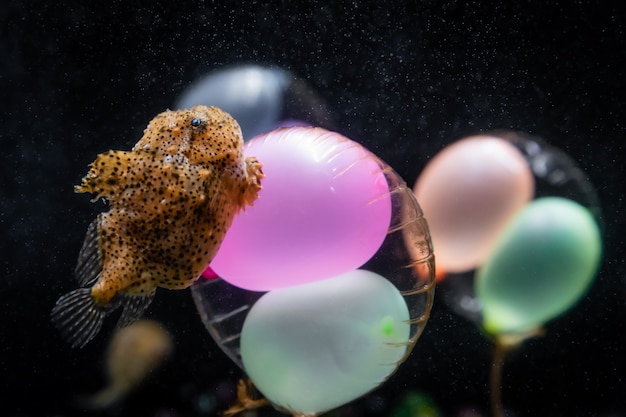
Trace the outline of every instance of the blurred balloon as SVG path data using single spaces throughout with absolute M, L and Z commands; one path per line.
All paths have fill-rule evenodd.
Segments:
M 445 304 L 486 331 L 493 338 L 494 348 L 490 380 L 492 413 L 494 417 L 504 417 L 504 410 L 501 399 L 502 369 L 506 353 L 530 337 L 540 335 L 546 322 L 570 309 L 590 286 L 599 264 L 601 255 L 601 220 L 598 199 L 594 188 L 576 162 L 564 152 L 535 137 L 519 132 L 498 131 L 489 133 L 488 137 L 496 137 L 517 149 L 534 178 L 536 200 L 515 211 L 499 227 L 489 248 L 477 265 L 478 269 L 455 274 L 442 284 L 440 293 Z M 437 225 L 433 225 L 433 239 L 437 245 Z M 445 248 L 437 246 L 438 256 Z
M 356 269 L 366 262 L 377 252 L 387 233 L 391 218 L 391 201 L 386 177 L 376 158 L 363 147 L 339 134 L 319 128 L 305 127 L 294 127 L 273 131 L 248 142 L 245 152 L 258 158 L 262 163 L 265 176 L 259 198 L 254 205 L 236 217 L 211 265 L 217 275 L 234 285 L 248 290 L 265 291 L 327 278 Z
M 173 350 L 173 342 L 170 335 L 159 323 L 149 320 L 138 320 L 127 326 L 119 329 L 114 333 L 108 348 L 106 361 L 109 383 L 107 387 L 89 399 L 86 404 L 94 408 L 105 408 L 118 401 L 141 383 L 148 375 L 159 367 L 169 356 Z
M 405 354 L 410 338 L 409 311 L 401 294 L 389 281 L 377 274 L 363 270 L 354 270 L 343 275 L 317 282 L 271 291 L 259 299 L 249 312 L 244 324 L 241 337 L 241 353 L 245 370 L 256 386 L 270 401 L 282 408 L 308 414 L 323 412 L 344 404 L 374 389 L 392 373 Z
M 432 398 L 427 394 L 417 391 L 410 391 L 405 394 L 396 406 L 392 410 L 390 417 L 439 417 L 442 415 Z
M 480 135 L 463 139 L 447 147 L 432 159 L 421 174 L 414 188 L 417 198 L 428 217 L 434 245 L 437 249 L 437 268 L 446 272 L 458 273 L 474 269 L 482 263 L 491 251 L 499 233 L 515 214 L 532 198 L 534 186 L 533 175 L 523 155 L 510 143 L 497 137 L 486 135 Z
M 272 130 L 284 121 L 299 125 L 303 124 L 332 127 L 331 118 L 319 95 L 303 80 L 296 77 L 288 71 L 276 67 L 251 64 L 243 64 L 220 68 L 197 80 L 181 93 L 174 106 L 176 109 L 189 108 L 199 104 L 216 106 L 231 114 L 239 123 L 245 140 L 247 140 L 259 134 Z
M 597 271 L 601 257 L 601 234 L 597 223 L 588 209 L 571 200 L 559 197 L 542 197 L 532 202 L 518 214 L 502 233 L 493 252 L 477 272 L 475 291 L 482 308 L 482 328 L 495 339 L 490 379 L 492 410 L 493 417 L 504 417 L 505 413 L 501 400 L 502 378 L 502 369 L 507 352 L 516 347 L 528 338 L 542 334 L 545 323 L 568 310 L 580 299 L 590 286 Z
M 595 189 L 585 174 L 571 157 L 561 150 L 548 144 L 541 139 L 521 132 L 505 131 L 494 131 L 486 134 L 491 137 L 498 137 L 515 146 L 525 159 L 534 177 L 535 191 L 535 197 L 550 196 L 556 196 L 566 198 L 577 202 L 588 209 L 593 215 L 597 223 L 602 227 L 599 202 Z M 447 279 L 440 289 L 440 295 L 445 304 L 464 317 L 481 326 L 482 318 L 480 302 L 476 297 L 474 290 L 474 269 L 460 274 L 456 273 L 451 279 Z M 436 251 L 439 257 L 439 246 Z
M 534 200 L 509 224 L 499 238 L 496 246 L 486 262 L 477 272 L 476 293 L 482 305 L 483 325 L 490 334 L 523 333 L 538 327 L 569 309 L 588 289 L 598 268 L 601 252 L 601 241 L 599 229 L 589 210 L 570 200 L 556 197 L 547 197 Z
M 236 263 L 248 263 L 250 279 L 261 276 L 260 271 L 276 271 L 283 263 L 291 266 L 293 273 L 283 275 L 281 287 L 264 294 L 237 287 L 222 279 L 200 279 L 191 288 L 200 315 L 211 335 L 234 362 L 243 368 L 276 408 L 298 415 L 310 416 L 352 400 L 381 384 L 409 354 L 421 334 L 428 319 L 434 296 L 434 260 L 428 227 L 413 193 L 390 167 L 360 146 L 334 133 L 314 128 L 295 128 L 295 130 L 274 132 L 281 140 L 254 139 L 249 146 L 268 167 L 265 178 L 281 182 L 298 177 L 288 189 L 292 195 L 266 193 L 259 199 L 272 207 L 266 220 L 258 220 L 247 225 L 241 236 L 258 240 L 248 249 L 259 251 L 262 255 L 239 249 L 233 252 Z M 363 245 L 363 236 L 336 245 L 332 236 L 324 242 L 319 240 L 319 231 L 334 232 L 327 227 L 328 219 L 343 213 L 345 223 L 350 224 L 361 233 L 380 221 L 376 215 L 362 215 L 362 210 L 378 210 L 384 206 L 385 218 L 382 236 L 371 253 L 345 270 L 332 275 L 309 261 L 312 256 L 321 264 L 332 264 Z M 330 173 L 303 159 L 291 172 L 272 173 L 269 167 L 287 151 L 304 154 L 326 164 L 340 164 Z M 296 197 L 307 189 L 330 180 L 350 180 L 350 186 L 333 186 L 333 198 L 324 196 L 304 205 Z M 354 189 L 376 191 L 364 201 Z M 283 235 L 296 237 L 290 244 L 279 243 Z M 300 212 L 308 214 L 290 223 L 288 217 Z M 293 387 L 285 391 L 282 378 L 291 379 Z M 242 410 L 249 401 L 241 400 L 232 410 Z M 286 157 L 288 164 L 299 159 L 289 152 Z M 302 139 L 312 133 L 317 137 L 312 142 Z M 323 276 L 312 275 L 309 270 L 317 268 Z M 239 216 L 242 220 L 254 214 L 250 211 Z M 300 276 L 310 274 L 309 282 L 303 282 Z M 258 233 L 267 223 L 271 226 L 264 233 Z M 265 146 L 270 158 L 261 158 Z M 340 380 L 345 382 L 340 389 L 336 385 Z M 340 221 L 335 227 L 346 229 Z M 387 339 L 399 343 L 386 345 Z M 300 233 L 293 233 L 292 228 L 300 228 Z M 346 210 L 346 206 L 353 209 L 352 215 Z M 351 178 L 353 169 L 359 174 Z M 277 271 L 267 276 L 273 279 Z M 312 212 L 307 204 L 315 205 Z

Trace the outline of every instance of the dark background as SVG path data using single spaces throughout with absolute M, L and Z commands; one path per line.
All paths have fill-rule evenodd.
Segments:
M 169 1 L 52 2 L 8 0 L 0 6 L 0 210 L 0 416 L 59 416 L 84 414 L 72 403 L 77 395 L 94 392 L 103 385 L 102 354 L 114 323 L 109 323 L 96 340 L 82 350 L 72 350 L 50 325 L 49 312 L 58 296 L 76 287 L 71 273 L 88 223 L 104 206 L 72 191 L 97 153 L 110 149 L 130 149 L 150 119 L 173 103 L 178 94 L 197 77 L 226 64 L 246 62 L 277 65 L 306 80 L 326 102 L 338 130 L 359 141 L 379 155 L 412 185 L 426 161 L 445 145 L 467 134 L 493 129 L 515 129 L 536 135 L 570 153 L 596 186 L 603 209 L 605 257 L 598 279 L 589 293 L 572 311 L 548 324 L 546 336 L 528 342 L 510 356 L 504 369 L 503 398 L 511 416 L 625 416 L 626 406 L 624 331 L 626 284 L 624 260 L 624 145 L 626 114 L 624 15 L 618 2 L 570 1 L 510 1 L 505 3 L 461 1 L 368 2 L 243 2 L 234 6 L 211 2 Z M 409 390 L 429 394 L 447 416 L 456 416 L 465 408 L 489 414 L 487 385 L 491 346 L 474 327 L 437 299 L 430 321 L 410 360 L 379 390 L 340 411 L 340 415 L 386 416 Z M 213 415 L 231 399 L 240 371 L 220 352 L 201 324 L 188 291 L 160 291 L 148 314 L 164 323 L 176 338 L 176 355 L 126 401 L 102 415 L 165 416 Z

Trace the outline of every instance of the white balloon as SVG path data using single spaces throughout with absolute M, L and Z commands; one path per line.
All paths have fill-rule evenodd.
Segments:
M 348 273 L 317 282 L 271 291 L 259 299 L 251 309 L 244 323 L 241 338 L 241 352 L 244 368 L 255 385 L 272 403 L 289 410 L 306 414 L 324 412 L 342 405 L 376 388 L 395 370 L 406 353 L 410 335 L 409 312 L 405 301 L 396 287 L 383 277 L 370 271 L 355 270 Z

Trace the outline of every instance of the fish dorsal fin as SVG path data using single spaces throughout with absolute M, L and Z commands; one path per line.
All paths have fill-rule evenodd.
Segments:
M 75 275 L 80 285 L 84 287 L 93 285 L 97 280 L 102 270 L 102 260 L 99 239 L 99 232 L 100 216 L 99 216 L 91 222 L 89 226 L 81 249 L 79 255 L 77 264 L 75 270 Z
M 156 291 L 153 291 L 146 294 L 138 295 L 127 294 L 119 293 L 115 298 L 119 298 L 119 302 L 124 308 L 117 324 L 118 328 L 124 327 L 139 319 L 152 301 Z

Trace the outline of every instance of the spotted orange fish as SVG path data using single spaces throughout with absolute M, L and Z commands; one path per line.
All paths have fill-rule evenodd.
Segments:
M 140 317 L 152 300 L 157 288 L 182 289 L 192 285 L 214 257 L 236 213 L 254 202 L 261 187 L 262 165 L 253 157 L 244 158 L 242 134 L 238 124 L 230 115 L 215 107 L 197 106 L 186 110 L 162 112 L 150 122 L 142 137 L 131 151 L 108 151 L 97 156 L 89 171 L 75 191 L 93 193 L 94 201 L 103 198 L 109 201 L 110 211 L 101 214 L 90 224 L 79 257 L 75 272 L 81 287 L 61 297 L 52 310 L 52 321 L 66 339 L 75 347 L 82 347 L 98 333 L 106 315 L 119 307 L 123 308 L 118 325 L 125 326 Z

